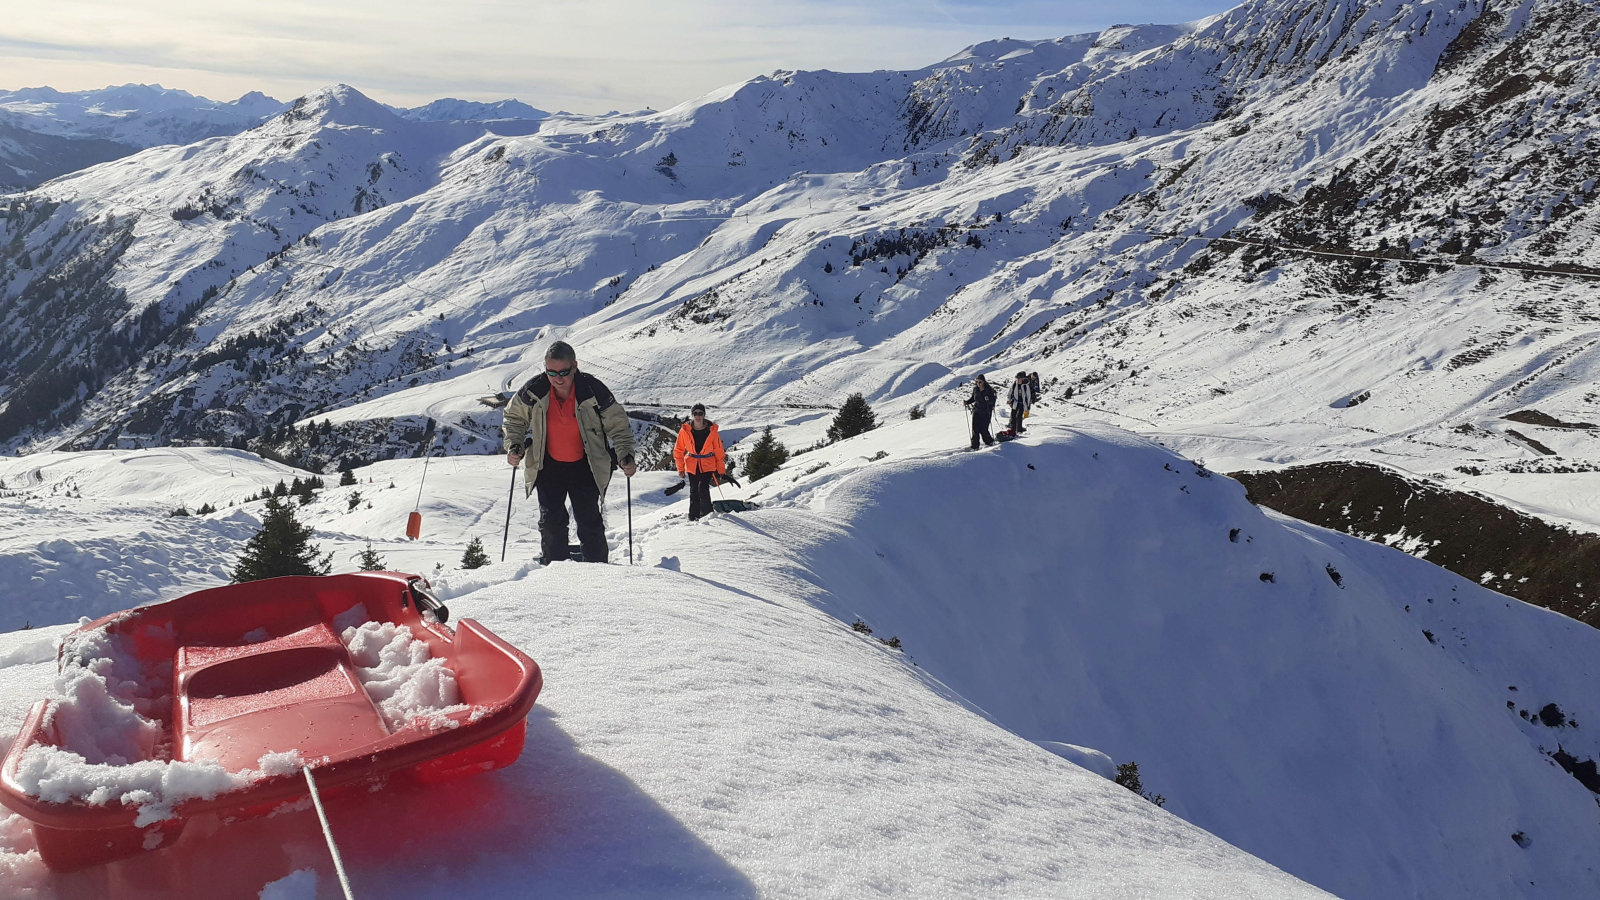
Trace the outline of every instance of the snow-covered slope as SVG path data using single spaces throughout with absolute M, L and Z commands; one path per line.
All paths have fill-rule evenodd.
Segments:
M 663 112 L 545 118 L 535 135 L 418 134 L 344 87 L 318 93 L 261 130 L 103 166 L 24 198 L 9 209 L 0 280 L 10 330 L 43 329 L 52 339 L 5 355 L 0 440 L 23 450 L 198 441 L 270 448 L 318 466 L 412 449 L 430 417 L 461 432 L 492 435 L 495 414 L 474 404 L 537 368 L 528 348 L 561 333 L 629 400 L 826 407 L 855 390 L 893 411 L 934 401 L 978 371 L 1042 370 L 1051 395 L 1111 411 L 1121 423 L 1206 456 L 1239 462 L 1371 457 L 1448 480 L 1552 468 L 1499 417 L 1531 407 L 1569 422 L 1593 420 L 1594 316 L 1594 231 L 1597 19 L 1592 5 L 1566 1 L 1258 0 L 1187 26 L 1129 26 L 1059 41 L 990 41 L 919 72 L 782 72 L 727 88 Z M 1537 434 L 1569 470 L 1593 467 L 1592 430 Z M 820 429 L 803 414 L 769 410 L 744 420 L 804 444 Z M 283 426 L 317 417 L 338 423 L 324 447 L 310 448 Z M 369 110 L 368 119 L 318 118 L 331 98 Z M 1575 277 L 1540 276 L 1490 265 L 1557 267 Z M 76 287 L 72 304 L 46 299 L 62 282 Z
M 896 636 L 918 664 L 1005 727 L 1029 739 L 1088 746 L 1139 764 L 1144 787 L 1167 797 L 1167 809 L 1341 897 L 1584 897 L 1600 888 L 1592 847 L 1600 825 L 1595 794 L 1550 761 L 1558 745 L 1585 760 L 1600 752 L 1588 721 L 1600 675 L 1600 632 L 1567 618 L 1511 600 L 1401 553 L 1261 511 L 1247 502 L 1239 485 L 1122 432 L 1034 423 L 1020 442 L 976 454 L 938 450 L 961 425 L 947 416 L 894 427 L 802 456 L 751 492 L 781 508 L 664 532 L 647 543 L 650 560 L 668 554 L 683 571 L 760 596 L 798 595 L 842 621 L 863 620 L 881 636 Z M 1527 717 L 1552 702 L 1583 725 L 1553 728 Z M 1512 834 L 1536 840 L 1523 849 Z
M 132 153 L 137 148 L 105 140 L 81 138 L 76 139 L 36 133 L 0 122 L 0 193 L 9 193 L 33 187 L 60 175 Z
M 520 507 L 509 562 L 469 572 L 455 567 L 466 538 L 496 539 L 505 514 L 503 460 L 434 459 L 423 492 L 424 542 L 395 540 L 417 495 L 418 461 L 383 462 L 302 509 L 343 569 L 367 535 L 392 566 L 432 574 L 457 615 L 476 616 L 540 660 L 548 683 L 523 762 L 507 772 L 422 798 L 385 792 L 332 813 L 358 887 L 382 896 L 422 896 L 461 879 L 491 898 L 542 884 L 561 894 L 852 896 L 871 890 L 934 896 L 1295 896 L 1296 887 L 1160 813 L 1152 803 L 1062 762 L 1040 745 L 1070 743 L 1138 764 L 1145 791 L 1165 797 L 1166 810 L 1315 885 L 1347 898 L 1570 898 L 1595 893 L 1596 796 L 1551 759 L 1558 747 L 1578 761 L 1593 759 L 1600 638 L 1592 628 L 1500 596 L 1398 552 L 1266 514 L 1246 503 L 1237 484 L 1120 430 L 1039 420 L 1021 441 L 974 454 L 948 449 L 962 421 L 947 411 L 802 455 L 744 493 L 763 509 L 686 524 L 682 496 L 664 505 L 662 475 L 634 479 L 636 565 L 530 567 L 532 508 Z M 236 866 L 250 891 L 307 864 L 324 869 L 314 820 L 304 811 L 270 834 L 202 828 L 176 850 L 98 876 L 211 883 L 234 846 L 288 843 L 264 868 Z M 221 496 L 238 484 L 209 456 L 146 452 L 59 458 L 107 483 L 134 460 L 187 481 L 193 496 Z M 75 519 L 40 504 L 32 532 L 70 542 Z M 626 558 L 621 481 L 610 499 L 610 537 L 619 562 Z M 20 680 L 36 691 L 47 654 L 18 650 Z M 346 511 L 348 490 L 371 492 L 377 507 Z M 9 861 L 27 875 L 26 841 L 12 840 Z M 1537 713 L 1554 702 L 1568 724 L 1546 725 Z M 31 637 L 0 636 L 0 652 Z M 63 619 L 84 606 L 58 600 Z
M 331 801 L 330 818 L 359 896 L 424 897 L 446 890 L 481 897 L 527 896 L 529 890 L 563 896 L 802 897 L 902 893 L 933 897 L 1040 896 L 1130 898 L 1326 896 L 1123 789 L 996 725 L 937 681 L 915 647 L 910 657 L 855 632 L 827 606 L 772 579 L 789 566 L 782 556 L 767 556 L 749 589 L 717 583 L 722 576 L 691 561 L 684 547 L 749 554 L 738 533 L 802 516 L 825 528 L 844 527 L 851 519 L 800 504 L 738 521 L 685 526 L 680 502 L 661 509 L 658 478 L 636 508 L 642 557 L 665 565 L 527 567 L 528 542 L 515 548 L 512 563 L 434 577 L 456 615 L 476 617 L 538 658 L 547 679 L 522 761 L 506 771 L 435 789 L 399 788 Z M 197 823 L 174 848 L 70 877 L 43 873 L 16 818 L 1 819 L 0 890 L 7 896 L 72 897 L 115 889 L 125 897 L 248 896 L 297 869 L 316 867 L 325 890 L 334 885 L 313 814 L 307 809 L 239 826 Z M 145 497 L 168 497 L 183 477 L 191 497 L 220 495 L 266 470 L 226 473 L 216 455 L 147 452 L 58 456 L 47 480 L 74 466 L 91 494 L 97 484 L 115 496 L 115 475 L 139 464 L 163 477 L 139 484 Z M 465 500 L 504 465 L 464 473 L 439 459 L 430 471 L 424 511 L 429 533 L 469 534 L 498 524 L 503 508 L 468 508 Z M 48 640 L 21 631 L 0 637 L 0 659 L 14 688 L 0 694 L 0 721 L 14 721 L 54 668 Z M 905 454 L 930 438 L 925 431 L 901 429 L 882 437 Z M 72 529 L 71 517 L 41 508 L 33 530 Z M 404 481 L 408 501 L 420 466 L 386 462 Z M 329 517 L 335 487 L 305 511 Z M 950 462 L 937 453 L 921 463 L 937 472 Z M 385 538 L 396 530 L 374 521 L 366 526 Z M 902 464 L 900 478 L 917 479 L 919 466 Z M 57 601 L 68 616 L 79 604 Z

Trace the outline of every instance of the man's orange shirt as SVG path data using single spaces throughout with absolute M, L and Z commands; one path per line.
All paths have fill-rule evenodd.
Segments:
M 586 457 L 576 414 L 576 392 L 564 402 L 553 388 L 549 395 L 546 424 L 547 455 L 549 459 L 561 462 L 578 462 Z

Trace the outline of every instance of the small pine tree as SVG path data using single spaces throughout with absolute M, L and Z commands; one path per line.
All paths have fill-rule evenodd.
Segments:
M 1137 761 L 1130 762 L 1117 765 L 1117 774 L 1114 780 L 1116 784 L 1120 785 L 1136 793 L 1142 792 L 1142 783 L 1139 772 Z
M 180 503 L 180 505 L 169 513 L 169 517 L 189 517 L 192 513 L 187 509 L 186 504 Z
M 362 571 L 385 571 L 387 566 L 380 554 L 373 549 L 369 539 L 365 549 L 358 555 L 357 562 Z
M 197 511 L 196 515 L 208 515 L 216 512 L 218 509 L 208 502 L 200 507 Z
M 859 435 L 871 430 L 877 426 L 876 417 L 861 393 L 854 393 L 848 397 L 826 432 L 829 442 L 835 442 Z
M 1117 774 L 1114 781 L 1153 803 L 1159 807 L 1163 807 L 1166 799 L 1163 795 L 1143 791 L 1137 761 L 1130 761 L 1126 763 L 1117 765 Z
M 745 476 L 752 482 L 759 480 L 777 470 L 789 457 L 789 452 L 785 446 L 773 437 L 771 426 L 767 426 L 745 459 Z
M 467 547 L 462 558 L 461 565 L 464 569 L 474 569 L 479 568 L 490 563 L 490 559 L 486 553 L 480 538 L 474 537 Z
M 290 493 L 288 487 L 281 479 L 272 490 L 272 496 L 281 498 L 286 496 Z
M 352 491 L 348 498 L 348 502 L 347 511 L 353 511 L 361 504 L 363 497 L 359 491 Z
M 331 571 L 332 552 L 323 555 L 317 545 L 311 543 L 312 529 L 297 521 L 293 507 L 274 496 L 267 498 L 261 528 L 247 542 L 232 574 L 233 582 L 240 583 L 287 575 L 324 575 Z
M 922 407 L 914 406 L 909 410 L 909 418 L 912 420 L 919 420 L 925 418 L 926 414 L 926 410 Z
M 341 478 L 339 482 L 339 486 L 349 486 L 357 484 L 357 480 L 353 473 L 353 469 L 346 468 L 342 470 Z

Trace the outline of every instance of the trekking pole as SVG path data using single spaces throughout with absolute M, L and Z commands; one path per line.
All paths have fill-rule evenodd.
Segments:
M 520 465 L 513 465 L 511 473 L 511 485 L 508 497 L 508 505 L 505 529 L 502 548 L 502 561 L 504 563 L 509 533 L 509 526 L 511 519 L 511 513 L 517 474 Z M 523 445 L 524 453 L 531 447 L 532 438 L 525 438 Z
M 511 482 L 510 491 L 508 494 L 508 504 L 505 528 L 505 533 L 503 537 L 502 554 L 501 562 L 505 561 L 506 550 L 508 542 L 512 506 L 516 482 L 517 467 L 513 466 L 511 470 Z
M 633 565 L 634 560 L 633 537 L 633 527 L 631 509 L 631 476 L 625 475 L 627 486 L 627 508 L 628 524 L 629 546 L 629 565 Z

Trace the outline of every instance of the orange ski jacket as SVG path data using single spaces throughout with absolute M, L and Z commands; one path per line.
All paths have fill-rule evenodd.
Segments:
M 693 474 L 713 472 L 720 473 L 725 472 L 725 454 L 716 423 L 709 423 L 708 433 L 705 438 L 701 450 L 697 452 L 692 432 L 692 423 L 684 422 L 679 431 L 674 450 L 674 458 L 677 469 L 680 473 Z

